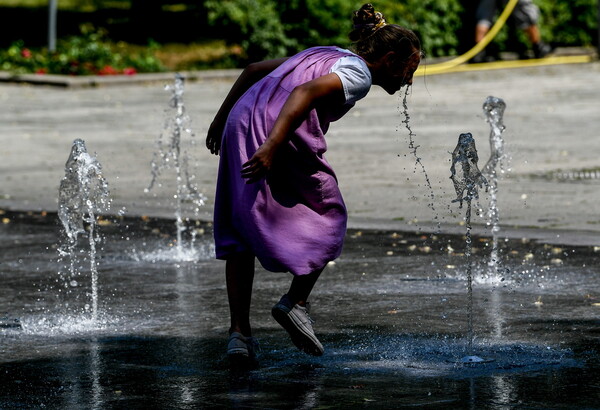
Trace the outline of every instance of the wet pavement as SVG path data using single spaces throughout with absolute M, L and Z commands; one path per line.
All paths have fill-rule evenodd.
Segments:
M 474 237 L 474 351 L 467 352 L 467 302 L 463 237 L 454 235 L 426 235 L 405 232 L 349 230 L 344 254 L 326 269 L 312 296 L 312 316 L 327 353 L 318 359 L 300 353 L 270 316 L 270 307 L 286 291 L 291 276 L 258 270 L 252 310 L 254 334 L 260 341 L 259 366 L 255 369 L 230 369 L 225 353 L 228 318 L 222 262 L 212 259 L 210 224 L 199 225 L 195 261 L 184 261 L 173 253 L 173 222 L 163 220 L 117 219 L 105 221 L 99 228 L 104 238 L 98 254 L 99 312 L 97 324 L 90 321 L 90 271 L 82 268 L 74 283 L 63 276 L 65 261 L 59 262 L 57 248 L 58 228 L 55 214 L 10 215 L 14 222 L 0 226 L 3 289 L 0 310 L 21 321 L 22 329 L 0 329 L 1 350 L 0 369 L 0 408 L 400 408 L 413 406 L 455 408 L 597 408 L 600 378 L 599 333 L 600 286 L 594 262 L 599 250 L 589 247 L 556 247 L 523 238 L 501 243 L 501 274 L 488 269 L 490 238 Z M 460 359 L 470 353 L 492 361 L 481 365 L 460 364 Z
M 417 79 L 407 100 L 410 126 L 432 187 L 431 191 L 408 145 L 402 97 L 390 97 L 377 88 L 341 121 L 330 128 L 328 157 L 337 173 L 349 209 L 350 227 L 342 257 L 327 267 L 312 296 L 314 325 L 327 351 L 323 358 L 308 357 L 297 351 L 270 316 L 270 307 L 288 288 L 290 276 L 258 270 L 253 298 L 253 327 L 261 345 L 258 369 L 230 369 L 224 355 L 228 318 L 222 262 L 213 259 L 210 222 L 217 160 L 202 149 L 204 132 L 233 80 L 225 75 L 200 78 L 186 84 L 185 103 L 196 137 L 185 148 L 190 154 L 195 181 L 208 198 L 193 228 L 198 236 L 192 252 L 174 253 L 174 177 L 164 173 L 158 188 L 146 194 L 156 140 L 170 114 L 163 81 L 86 89 L 0 84 L 0 143 L 3 161 L 0 165 L 0 319 L 2 325 L 19 318 L 22 329 L 0 328 L 0 408 L 392 408 L 411 407 L 468 408 L 599 408 L 600 292 L 597 263 L 600 247 L 598 139 L 600 63 L 448 74 Z M 511 156 L 511 169 L 499 182 L 501 272 L 488 271 L 491 232 L 483 218 L 474 218 L 474 352 L 467 351 L 467 305 L 464 245 L 464 210 L 451 202 L 455 193 L 449 179 L 450 153 L 462 131 L 474 133 L 482 164 L 487 159 L 489 127 L 483 118 L 482 105 L 489 94 L 505 99 L 507 106 L 504 118 L 506 147 Z M 90 320 L 90 280 L 84 251 L 78 277 L 67 277 L 57 251 L 61 240 L 56 213 L 58 188 L 73 139 L 82 138 L 102 164 L 114 204 L 97 229 L 105 237 L 98 251 L 99 316 L 97 322 Z M 457 362 L 471 352 L 492 361 L 481 365 L 464 365 Z
M 435 212 L 429 206 L 431 193 L 408 145 L 408 132 L 403 121 L 402 95 L 391 97 L 377 86 L 341 120 L 331 125 L 326 156 L 335 170 L 349 210 L 351 226 L 361 228 L 428 229 L 440 222 L 445 231 L 459 232 L 463 215 L 450 205 L 454 192 L 450 179 L 450 151 L 455 147 L 460 133 L 471 132 L 475 138 L 482 165 L 489 156 L 489 128 L 481 107 L 489 95 L 504 99 L 507 106 L 504 116 L 506 151 L 512 158 L 509 172 L 500 180 L 498 201 L 502 226 L 509 235 L 513 229 L 530 229 L 532 236 L 557 237 L 572 243 L 599 245 L 600 221 L 596 204 L 600 201 L 598 156 L 600 141 L 598 137 L 600 104 L 596 91 L 600 86 L 600 61 L 592 63 L 434 75 L 416 78 L 407 102 L 417 152 L 428 174 L 435 199 Z M 173 82 L 164 77 L 162 82 L 89 88 L 65 88 L 0 83 L 0 146 L 3 161 L 0 165 L 0 209 L 56 211 L 58 187 L 73 140 L 81 137 L 103 166 L 113 200 L 113 213 L 125 209 L 128 215 L 172 217 L 174 176 L 166 172 L 161 180 L 163 187 L 148 194 L 143 191 L 150 182 L 150 163 L 165 121 L 172 114 L 168 109 L 170 95 L 162 87 Z M 212 119 L 233 81 L 224 77 L 187 82 L 183 96 L 197 144 L 185 146 L 192 159 L 190 163 L 197 185 L 209 199 L 199 215 L 202 220 L 211 220 L 217 161 L 204 147 L 204 136 Z

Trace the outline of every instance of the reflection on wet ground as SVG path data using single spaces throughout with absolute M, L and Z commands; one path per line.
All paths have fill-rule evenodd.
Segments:
M 59 273 L 56 215 L 6 215 L 0 230 L 0 276 L 3 285 L 0 294 L 0 316 L 21 319 L 22 330 L 0 329 L 0 408 L 40 407 L 59 408 L 202 408 L 206 407 L 253 408 L 451 407 L 464 408 L 597 408 L 600 382 L 599 339 L 600 285 L 594 247 L 551 247 L 524 239 L 501 242 L 501 272 L 488 273 L 489 241 L 474 237 L 474 353 L 492 361 L 478 365 L 457 363 L 466 353 L 466 278 L 464 272 L 464 237 L 350 230 L 342 257 L 327 268 L 312 296 L 313 317 L 327 353 L 318 359 L 300 354 L 270 316 L 270 307 L 288 288 L 290 275 L 258 271 L 253 303 L 254 332 L 261 345 L 257 370 L 230 370 L 224 356 L 228 319 L 222 262 L 212 260 L 210 226 L 197 225 L 200 236 L 197 262 L 180 262 L 168 258 L 174 229 L 172 221 L 120 220 L 101 224 L 105 239 L 99 248 L 99 322 L 90 321 L 88 279 L 84 270 L 75 283 L 62 284 Z

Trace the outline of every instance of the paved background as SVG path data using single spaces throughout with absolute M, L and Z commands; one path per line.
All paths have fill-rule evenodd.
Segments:
M 403 121 L 402 95 L 390 97 L 377 86 L 344 118 L 331 126 L 328 136 L 329 149 L 327 156 L 337 173 L 348 206 L 351 227 L 430 231 L 438 220 L 444 232 L 465 232 L 461 222 L 465 212 L 450 202 L 455 194 L 449 177 L 450 155 L 461 132 L 471 132 L 476 138 L 481 167 L 489 156 L 489 128 L 482 111 L 482 103 L 490 95 L 504 99 L 507 105 L 504 118 L 506 149 L 512 158 L 510 171 L 499 183 L 499 204 L 502 229 L 506 235 L 535 237 L 550 241 L 574 244 L 600 245 L 600 135 L 600 62 L 592 63 L 467 72 L 417 78 L 407 99 L 411 128 L 435 198 L 433 211 L 429 205 L 430 193 L 423 174 L 408 146 L 408 132 Z M 174 115 L 168 106 L 170 95 L 163 87 L 172 82 L 173 75 L 147 77 L 148 83 L 107 82 L 93 88 L 0 83 L 0 208 L 13 210 L 56 211 L 58 188 L 73 139 L 82 138 L 103 166 L 113 199 L 113 212 L 125 211 L 129 215 L 173 217 L 175 176 L 167 169 L 160 179 L 162 187 L 149 193 L 144 192 L 151 178 L 150 163 L 166 119 Z M 186 85 L 184 98 L 197 145 L 185 147 L 192 157 L 191 164 L 197 185 L 209 197 L 199 216 L 205 220 L 211 219 L 218 159 L 204 148 L 204 136 L 211 120 L 230 87 L 237 71 L 197 74 Z M 484 233 L 485 221 L 479 217 L 476 222 Z M 487 204 L 487 197 L 482 195 L 482 205 Z

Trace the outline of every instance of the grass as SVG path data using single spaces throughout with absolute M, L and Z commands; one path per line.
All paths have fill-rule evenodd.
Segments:
M 202 43 L 180 44 L 175 43 L 160 45 L 155 53 L 156 56 L 168 70 L 172 71 L 181 70 L 188 70 L 212 68 L 232 68 L 237 67 L 236 60 L 243 50 L 238 46 L 230 46 L 221 40 L 213 40 Z
M 168 71 L 187 71 L 207 69 L 212 69 L 235 68 L 239 67 L 238 61 L 238 57 L 242 51 L 240 47 L 235 45 L 228 45 L 222 40 L 208 40 L 205 42 L 199 42 L 187 44 L 176 43 L 158 44 L 153 44 L 152 48 L 155 48 L 154 55 Z M 139 53 L 147 47 L 144 46 L 131 44 L 123 42 L 116 43 L 118 51 L 122 54 L 134 54 Z

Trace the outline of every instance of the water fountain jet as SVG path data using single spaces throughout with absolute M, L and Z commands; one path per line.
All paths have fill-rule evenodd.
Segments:
M 505 102 L 500 98 L 488 96 L 483 105 L 483 109 L 486 120 L 490 125 L 490 158 L 481 171 L 488 181 L 488 188 L 490 195 L 490 205 L 487 213 L 492 235 L 492 249 L 488 263 L 489 273 L 492 277 L 496 277 L 499 272 L 499 258 L 498 235 L 500 230 L 499 221 L 499 210 L 497 204 L 498 182 L 498 172 L 497 167 L 500 166 L 499 173 L 504 173 L 508 167 L 506 163 L 507 157 L 504 150 L 504 141 L 502 134 L 505 128 L 503 121 L 503 116 L 506 106 Z
M 182 139 L 185 134 L 193 136 L 189 123 L 190 119 L 186 113 L 183 99 L 184 87 L 184 77 L 178 73 L 175 77 L 174 84 L 165 87 L 166 91 L 171 91 L 172 96 L 168 106 L 174 110 L 174 117 L 167 120 L 157 142 L 158 150 L 154 155 L 151 165 L 152 180 L 145 192 L 152 190 L 163 169 L 171 168 L 175 170 L 177 187 L 174 196 L 176 200 L 175 212 L 176 226 L 176 260 L 193 260 L 195 253 L 193 249 L 195 239 L 195 231 L 186 226 L 183 215 L 183 208 L 185 203 L 192 203 L 194 214 L 198 213 L 199 207 L 204 205 L 206 198 L 192 182 L 193 177 L 189 172 L 188 162 L 189 158 L 186 152 L 181 150 Z M 189 246 L 189 252 L 185 250 L 183 235 L 189 229 L 191 233 L 191 242 Z M 166 144 L 163 138 L 168 140 Z
M 452 202 L 459 202 L 459 207 L 462 208 L 463 202 L 467 202 L 466 217 L 466 248 L 465 252 L 467 272 L 468 308 L 468 355 L 460 359 L 460 363 L 485 363 L 491 361 L 471 354 L 473 346 L 473 306 L 472 283 L 472 266 L 471 257 L 472 253 L 471 222 L 471 200 L 479 198 L 478 193 L 478 188 L 485 186 L 487 187 L 487 181 L 477 167 L 478 157 L 474 139 L 471 133 L 464 133 L 459 136 L 458 144 L 452 153 L 451 177 L 457 196 Z
M 65 241 L 59 248 L 59 254 L 63 257 L 67 257 L 69 262 L 69 275 L 65 282 L 65 286 L 77 286 L 76 278 L 82 273 L 78 271 L 77 265 L 78 261 L 77 252 L 79 235 L 87 235 L 89 249 L 87 253 L 90 265 L 91 281 L 91 305 L 92 321 L 96 323 L 98 315 L 98 274 L 96 258 L 96 245 L 101 239 L 96 230 L 98 213 L 109 211 L 110 201 L 107 181 L 102 174 L 102 167 L 95 157 L 88 154 L 84 141 L 77 138 L 73 143 L 69 157 L 65 165 L 65 175 L 60 183 L 59 196 L 58 215 L 64 229 Z

